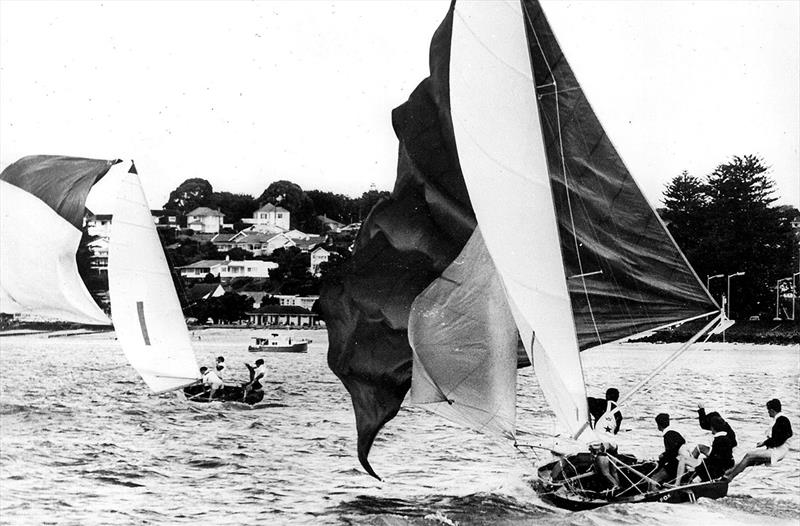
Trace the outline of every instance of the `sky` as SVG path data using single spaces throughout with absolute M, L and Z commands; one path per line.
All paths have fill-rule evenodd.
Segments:
M 396 175 L 397 145 L 389 115 L 427 75 L 430 38 L 448 9 L 449 0 L 360 2 L 279 1 L 127 2 L 24 2 L 0 0 L 0 167 L 28 154 L 55 154 L 135 161 L 152 209 L 161 207 L 175 187 L 192 176 L 208 179 L 216 190 L 258 195 L 273 181 L 287 179 L 303 187 L 358 196 L 372 185 L 390 191 Z M 760 154 L 772 168 L 779 203 L 800 206 L 800 1 L 576 1 L 542 0 L 542 4 L 563 49 L 605 129 L 651 203 L 659 207 L 665 183 L 684 170 L 701 177 L 734 155 Z M 113 212 L 113 194 L 126 165 L 114 168 L 89 199 L 94 212 Z

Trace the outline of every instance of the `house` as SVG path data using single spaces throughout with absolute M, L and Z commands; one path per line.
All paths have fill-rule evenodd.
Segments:
M 267 203 L 254 212 L 252 219 L 243 219 L 243 222 L 255 225 L 276 226 L 286 230 L 290 230 L 290 212 L 282 207 Z
M 261 278 L 269 278 L 269 270 L 278 267 L 278 263 L 258 260 L 246 260 L 240 261 L 230 260 L 226 260 L 225 265 L 221 268 L 220 279 L 227 280 L 240 277 Z
M 156 225 L 160 228 L 180 229 L 180 213 L 176 210 L 165 209 L 161 210 L 151 210 L 151 214 Z
M 110 231 L 113 215 L 111 214 L 95 214 L 89 213 L 84 219 L 87 232 L 90 236 L 102 237 L 107 239 L 110 235 Z
M 345 226 L 344 224 L 329 218 L 324 215 L 319 215 L 315 218 L 322 223 L 325 232 L 339 232 L 341 228 Z
M 204 279 L 208 274 L 212 274 L 215 277 L 219 277 L 222 271 L 222 267 L 228 262 L 225 260 L 201 260 L 186 266 L 176 267 L 182 277 L 188 279 Z
M 265 305 L 258 309 L 247 313 L 250 323 L 254 325 L 265 326 L 313 327 L 318 325 L 318 314 L 314 313 L 307 309 L 296 306 L 272 305 Z
M 87 244 L 90 253 L 89 260 L 91 270 L 99 274 L 107 274 L 108 268 L 109 238 L 105 237 L 100 237 Z
M 225 290 L 221 284 L 217 283 L 197 283 L 186 289 L 185 294 L 189 305 L 193 305 L 201 301 L 214 297 L 219 297 L 225 295 Z
M 204 279 L 208 273 L 225 281 L 239 277 L 262 278 L 268 278 L 270 269 L 279 267 L 277 263 L 258 260 L 250 260 L 238 261 L 228 259 L 224 260 L 203 260 L 186 266 L 176 267 L 179 271 L 181 276 L 187 279 Z
M 224 215 L 217 210 L 213 210 L 207 207 L 198 207 L 191 211 L 187 215 L 187 227 L 195 231 L 205 233 L 218 233 L 222 227 Z
M 310 256 L 310 265 L 309 270 L 311 274 L 316 276 L 319 275 L 319 268 L 321 263 L 328 262 L 331 252 L 322 247 L 317 247 L 311 251 Z
M 320 297 L 316 295 L 310 296 L 288 295 L 272 295 L 271 297 L 279 300 L 279 304 L 282 306 L 297 306 L 308 310 L 312 309 L 314 304 Z

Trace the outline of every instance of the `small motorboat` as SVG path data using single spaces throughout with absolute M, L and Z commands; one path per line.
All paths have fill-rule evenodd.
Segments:
M 717 499 L 727 496 L 728 482 L 724 480 L 717 480 L 673 486 L 665 485 L 655 490 L 650 489 L 648 475 L 654 471 L 657 463 L 653 461 L 639 461 L 631 455 L 615 455 L 620 488 L 612 492 L 607 489 L 607 484 L 595 470 L 592 455 L 588 453 L 576 453 L 543 465 L 538 470 L 538 484 L 537 491 L 542 499 L 551 504 L 560 508 L 575 511 L 589 510 L 611 504 L 652 502 L 673 503 L 695 502 L 699 498 Z M 559 463 L 560 467 L 554 470 Z
M 252 352 L 274 352 L 297 353 L 305 353 L 308 349 L 308 344 L 312 341 L 304 338 L 293 338 L 288 335 L 282 335 L 278 333 L 272 333 L 267 337 L 254 337 L 255 344 L 248 347 L 248 350 Z

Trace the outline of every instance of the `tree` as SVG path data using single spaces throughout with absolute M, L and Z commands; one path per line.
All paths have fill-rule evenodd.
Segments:
M 200 206 L 208 206 L 213 204 L 211 200 L 213 192 L 212 186 L 207 180 L 199 178 L 190 178 L 181 183 L 176 189 L 171 192 L 168 200 L 162 207 L 166 209 L 175 209 L 185 214 Z
M 217 208 L 224 214 L 227 221 L 233 223 L 237 223 L 243 218 L 251 218 L 253 214 L 258 207 L 258 203 L 252 196 L 245 194 L 236 194 L 228 192 L 214 192 L 209 200 L 209 206 L 213 208 Z
M 669 184 L 663 200 L 667 208 L 663 216 L 670 221 L 670 230 L 701 278 L 710 275 L 744 272 L 745 276 L 731 281 L 731 316 L 739 319 L 757 314 L 767 314 L 774 308 L 775 286 L 777 279 L 791 275 L 793 251 L 793 241 L 790 223 L 791 210 L 771 206 L 774 202 L 774 183 L 769 174 L 769 167 L 757 155 L 734 156 L 729 162 L 721 164 L 707 177 L 705 183 L 684 173 Z
M 390 192 L 386 191 L 379 191 L 373 186 L 359 198 L 358 209 L 358 215 L 359 221 L 365 219 L 375 205 L 382 199 L 390 197 Z
M 701 240 L 704 239 L 706 228 L 706 209 L 708 201 L 706 184 L 700 179 L 690 175 L 685 170 L 682 174 L 672 179 L 665 189 L 663 200 L 665 207 L 661 217 L 667 222 L 670 232 L 679 246 L 690 261 L 699 261 L 697 251 L 701 249 Z
M 315 216 L 314 205 L 310 198 L 308 197 L 299 185 L 285 180 L 281 180 L 272 183 L 267 187 L 258 199 L 259 206 L 269 203 L 286 208 L 291 214 L 290 219 L 292 228 L 296 228 L 303 230 L 306 226 Z
M 219 322 L 232 322 L 247 318 L 247 312 L 252 310 L 253 303 L 253 299 L 245 295 L 241 295 L 234 292 L 227 292 L 223 295 L 218 297 L 212 297 L 204 300 L 191 309 L 193 316 L 197 318 L 200 322 L 204 322 L 209 318 Z

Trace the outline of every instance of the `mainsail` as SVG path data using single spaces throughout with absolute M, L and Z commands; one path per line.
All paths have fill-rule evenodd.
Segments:
M 93 185 L 102 178 L 117 161 L 46 155 L 23 157 L 5 169 L 0 176 L 0 296 L 0 311 L 8 313 L 30 313 L 80 323 L 109 325 L 108 318 L 93 300 L 78 272 L 76 257 L 81 238 L 86 198 Z
M 446 342 L 447 328 L 464 320 L 460 305 L 473 305 L 477 324 L 484 323 L 480 307 L 470 300 L 452 300 L 438 289 L 460 295 L 462 283 L 469 283 L 458 268 L 468 249 L 453 261 L 453 249 L 463 249 L 466 230 L 478 225 L 492 264 L 481 267 L 485 279 L 506 296 L 503 324 L 511 318 L 534 365 L 543 393 L 565 430 L 577 436 L 587 424 L 586 394 L 579 352 L 638 333 L 712 313 L 719 310 L 622 163 L 585 98 L 536 0 L 453 3 L 431 42 L 431 74 L 393 116 L 401 143 L 397 183 L 390 202 L 378 205 L 361 229 L 352 261 L 340 283 L 323 291 L 322 302 L 330 337 L 329 364 L 352 394 L 359 434 L 359 458 L 371 474 L 366 455 L 378 429 L 396 413 L 405 387 L 407 345 L 401 339 L 406 326 L 415 349 L 413 400 L 456 404 L 453 385 L 468 381 L 467 400 L 493 399 L 492 390 L 509 388 L 500 381 L 477 379 L 472 370 L 449 365 L 436 351 L 456 361 L 460 357 L 480 370 L 496 349 L 496 335 L 485 331 L 482 341 L 466 337 L 469 353 L 454 353 L 461 341 Z M 450 407 L 443 412 L 476 428 L 475 419 Z M 410 296 L 418 296 L 409 312 Z M 425 282 L 435 284 L 422 293 Z M 416 130 L 411 138 L 402 132 Z
M 138 176 L 133 165 L 120 185 L 111 229 L 109 253 L 109 289 L 114 327 L 119 341 L 128 360 L 155 393 L 177 389 L 195 381 L 200 376 L 183 315 L 166 259 Z

